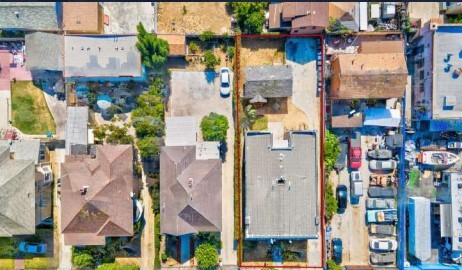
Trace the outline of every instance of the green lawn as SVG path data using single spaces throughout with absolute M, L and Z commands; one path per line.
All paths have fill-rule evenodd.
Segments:
M 53 269 L 57 267 L 58 265 L 57 261 L 52 258 L 46 257 L 34 257 L 36 258 L 26 259 L 25 260 L 25 268 L 28 269 Z
M 267 130 L 268 128 L 268 120 L 267 116 L 261 116 L 263 117 L 259 117 L 252 126 L 252 130 L 260 131 Z
M 18 251 L 17 247 L 13 238 L 9 237 L 4 237 L 0 238 L 0 258 L 8 259 L 12 259 L 18 252 Z
M 14 263 L 14 259 L 0 259 L 0 269 L 13 269 L 15 268 Z
M 409 181 L 408 186 L 414 188 L 416 188 L 420 186 L 419 180 L 420 178 L 420 171 L 418 169 L 414 169 L 409 172 Z
M 12 116 L 13 122 L 12 124 L 22 132 L 26 134 L 45 135 L 47 131 L 51 131 L 52 133 L 56 133 L 56 127 L 52 116 L 47 106 L 42 90 L 34 86 L 32 82 L 28 81 L 20 81 L 11 84 L 12 108 Z

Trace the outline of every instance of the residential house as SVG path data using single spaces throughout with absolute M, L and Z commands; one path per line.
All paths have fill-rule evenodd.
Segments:
M 243 184 L 245 201 L 243 217 L 245 238 L 249 240 L 290 239 L 314 239 L 319 237 L 320 207 L 318 198 L 319 190 L 318 162 L 319 156 L 316 149 L 316 133 L 307 131 L 291 131 L 287 140 L 275 140 L 270 132 L 252 132 L 246 132 L 245 138 L 244 159 L 245 177 Z
M 14 31 L 18 30 L 27 31 L 38 31 L 55 32 L 59 30 L 60 12 L 60 3 L 50 2 L 0 2 L 0 29 Z
M 332 18 L 340 20 L 341 24 L 351 30 L 355 32 L 359 32 L 360 20 L 360 15 L 359 11 L 360 3 L 358 2 L 329 2 L 329 18 Z
M 31 235 L 35 233 L 36 220 L 35 217 L 35 199 L 34 172 L 35 166 L 33 160 L 15 160 L 10 154 L 10 150 L 8 146 L 0 146 L 0 223 L 0 237 L 9 237 L 19 235 Z
M 270 3 L 269 8 L 269 31 L 287 31 L 293 34 L 309 34 L 320 33 L 329 25 L 329 6 L 328 2 L 281 2 L 279 3 Z
M 88 153 L 89 135 L 89 128 L 88 130 L 89 122 L 89 111 L 87 106 L 82 107 L 67 107 L 66 135 L 66 155 L 84 155 Z
M 64 236 L 64 245 L 105 245 L 105 237 L 114 237 L 133 236 L 134 212 L 134 203 L 131 197 L 133 190 L 133 150 L 131 145 L 97 145 L 95 156 L 85 155 L 67 155 L 64 163 L 61 164 L 61 231 Z
M 39 139 L 24 139 L 20 140 L 0 140 L 0 147 L 9 147 L 9 154 L 12 159 L 17 160 L 33 161 L 35 170 L 34 177 L 29 180 L 35 184 L 35 216 L 36 226 L 41 224 L 47 219 L 52 218 L 52 189 L 51 184 L 53 180 L 53 174 L 51 169 L 51 165 L 46 147 Z
M 103 33 L 103 19 L 104 13 L 102 5 L 98 2 L 62 2 L 63 14 L 63 21 L 62 25 L 63 29 L 66 33 L 85 34 L 99 34 Z
M 141 56 L 136 47 L 137 38 L 136 35 L 66 35 L 64 38 L 64 76 L 67 81 L 110 81 L 115 82 L 135 80 L 136 81 L 144 81 L 145 77 L 144 70 L 141 61 Z
M 368 53 L 363 52 L 356 54 L 339 54 L 332 59 L 331 70 L 332 68 L 330 99 L 367 99 L 374 98 L 378 99 L 399 98 L 403 97 L 406 86 L 408 73 L 405 59 L 403 53 Z
M 58 34 L 53 33 L 41 32 L 33 32 L 25 35 L 25 41 L 26 47 L 25 51 L 27 56 L 27 69 L 34 71 L 38 70 L 62 72 L 63 68 L 63 36 Z
M 186 36 L 181 34 L 158 34 L 157 37 L 158 38 L 162 39 L 167 41 L 169 45 L 169 57 L 182 57 L 186 55 Z
M 10 73 L 10 54 L 8 50 L 0 48 L 0 117 L 0 128 L 6 128 L 10 126 L 10 121 L 12 120 L 11 105 L 11 96 Z
M 276 65 L 274 66 L 258 66 L 246 67 L 245 74 L 244 98 L 251 99 L 258 99 L 265 100 L 269 98 L 286 98 L 292 96 L 293 90 L 293 82 L 292 67 L 288 65 Z

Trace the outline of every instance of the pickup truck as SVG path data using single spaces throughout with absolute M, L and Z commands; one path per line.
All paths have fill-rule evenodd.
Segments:
M 392 253 L 371 253 L 370 258 L 371 264 L 376 265 L 381 265 L 390 264 L 394 263 L 395 259 L 396 256 L 394 252 Z
M 392 225 L 376 224 L 373 224 L 369 225 L 369 231 L 371 234 L 385 236 L 394 236 L 395 234 L 395 227 Z
M 397 194 L 397 189 L 394 187 L 386 187 L 370 186 L 368 192 L 369 197 L 376 198 L 394 198 Z
M 372 198 L 368 198 L 366 201 L 366 208 L 369 209 L 391 209 L 396 208 L 396 204 L 394 199 L 386 199 Z
M 385 223 L 396 222 L 397 220 L 397 210 L 395 209 L 386 209 L 382 210 L 368 210 L 366 213 L 366 219 L 367 223 Z
M 349 139 L 349 164 L 350 168 L 355 169 L 359 169 L 361 166 L 362 153 L 361 148 L 361 133 L 359 132 L 355 132 L 353 137 Z

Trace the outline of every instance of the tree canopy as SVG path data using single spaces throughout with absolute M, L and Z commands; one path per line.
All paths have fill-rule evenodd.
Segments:
M 140 268 L 136 265 L 132 264 L 122 265 L 118 263 L 105 263 L 107 264 L 102 264 L 98 266 L 97 270 L 139 270 Z
M 149 136 L 150 137 L 145 137 L 137 141 L 137 145 L 140 152 L 141 157 L 148 160 L 154 157 L 159 155 L 160 151 L 160 147 L 164 144 L 161 138 Z
M 234 14 L 237 22 L 241 28 L 245 33 L 261 33 L 263 28 L 263 24 L 265 23 L 265 19 L 264 12 L 268 6 L 268 2 L 232 2 L 231 6 L 234 10 Z
M 329 174 L 332 170 L 335 163 L 341 151 L 341 147 L 339 145 L 339 141 L 335 134 L 334 134 L 328 130 L 327 129 L 325 134 L 324 153 L 324 157 L 326 173 Z
M 227 131 L 229 127 L 229 124 L 227 119 L 224 115 L 220 115 L 213 112 L 206 116 L 202 120 L 200 126 L 204 140 L 209 141 L 217 141 L 226 140 L 227 136 Z
M 142 60 L 143 65 L 149 68 L 158 68 L 162 66 L 166 61 L 169 54 L 169 46 L 168 42 L 162 39 L 158 38 L 154 35 L 147 32 L 142 23 L 140 22 L 137 26 L 138 33 L 137 36 L 138 42 L 137 40 L 136 46 L 138 50 L 141 54 Z
M 201 269 L 211 269 L 215 267 L 218 263 L 218 252 L 216 248 L 210 244 L 208 243 L 203 243 L 205 244 L 200 244 L 195 251 L 195 257 L 197 261 L 198 267 Z
M 75 254 L 77 255 L 73 256 L 72 261 L 73 264 L 79 267 L 93 267 L 94 265 L 94 261 L 92 256 L 88 254 L 84 253 L 80 253 L 82 254 Z

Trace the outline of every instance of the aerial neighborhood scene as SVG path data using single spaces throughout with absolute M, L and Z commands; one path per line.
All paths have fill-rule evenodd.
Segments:
M 462 104 L 462 36 L 462 2 L 0 2 L 0 269 L 122 270 L 181 269 L 272 269 L 381 270 L 403 269 L 462 270 Z

